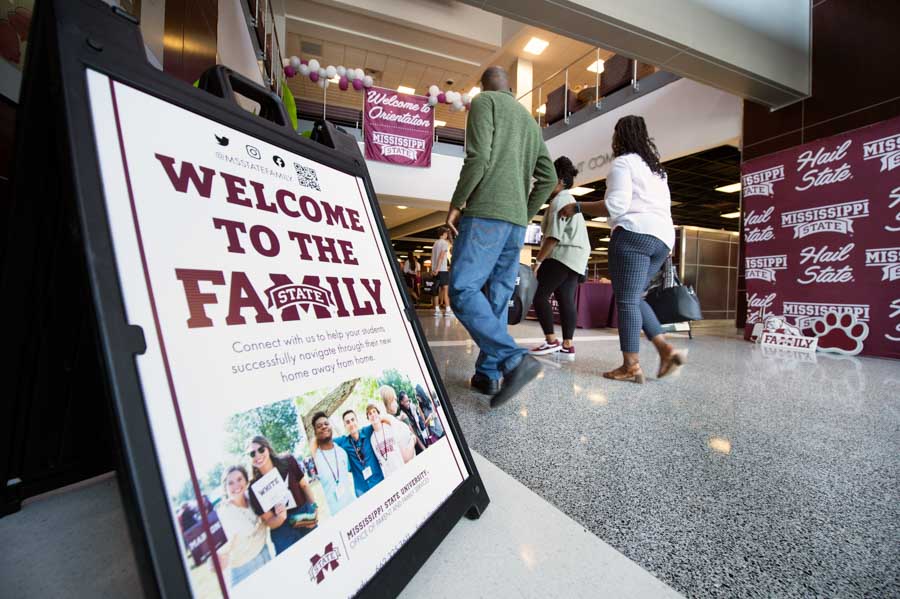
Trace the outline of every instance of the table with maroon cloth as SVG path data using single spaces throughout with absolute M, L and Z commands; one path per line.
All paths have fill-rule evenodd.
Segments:
M 589 281 L 579 285 L 576 294 L 576 327 L 581 328 L 596 328 L 617 327 L 617 313 L 611 284 Z M 559 324 L 560 320 L 555 298 L 551 294 L 551 304 L 553 308 L 554 322 Z M 537 319 L 533 306 L 529 309 L 528 318 Z

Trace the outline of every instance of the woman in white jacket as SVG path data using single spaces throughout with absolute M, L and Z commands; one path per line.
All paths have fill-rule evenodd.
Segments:
M 671 252 L 675 238 L 666 173 L 660 162 L 658 150 L 648 134 L 644 118 L 637 116 L 625 116 L 616 123 L 612 144 L 615 159 L 607 179 L 607 188 L 604 200 L 593 202 L 578 202 L 563 207 L 558 213 L 560 217 L 569 217 L 580 212 L 590 216 L 608 216 L 612 234 L 609 253 L 609 266 L 618 310 L 620 346 L 623 356 L 623 366 L 603 374 L 606 378 L 644 383 L 644 376 L 639 361 L 639 336 L 642 328 L 661 356 L 658 377 L 664 377 L 685 362 L 685 354 L 677 351 L 668 343 L 656 315 L 642 296 L 651 278 L 656 274 Z

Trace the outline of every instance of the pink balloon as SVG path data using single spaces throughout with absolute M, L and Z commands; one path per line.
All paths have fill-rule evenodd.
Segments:
M 317 82 L 319 79 L 319 75 L 318 71 L 312 71 L 309 73 L 309 77 L 312 82 Z
M 306 59 L 301 59 L 300 62 L 304 65 L 308 65 L 308 60 Z
M 446 103 L 446 95 L 444 92 L 440 92 L 437 97 L 439 103 Z
M 362 79 L 357 78 L 353 80 L 352 85 L 354 89 L 354 90 L 358 91 L 362 90 L 364 86 L 363 83 L 364 83 Z
M 342 76 L 339 80 L 339 87 L 340 89 L 345 91 L 348 89 L 349 85 L 349 81 L 347 77 L 346 76 Z
M 291 78 L 295 76 L 296 75 L 296 71 L 295 70 L 291 65 L 288 65 L 284 67 L 284 73 L 286 77 Z

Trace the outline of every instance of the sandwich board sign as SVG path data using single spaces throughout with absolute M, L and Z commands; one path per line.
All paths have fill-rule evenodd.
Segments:
M 63 173 L 56 196 L 40 198 L 46 210 L 67 210 L 79 242 L 104 375 L 121 452 L 120 483 L 147 594 L 167 597 L 396 596 L 461 516 L 477 517 L 489 502 L 403 284 L 364 161 L 354 140 L 328 123 L 317 123 L 311 140 L 297 136 L 276 96 L 222 67 L 206 72 L 197 90 L 147 66 L 136 22 L 98 0 L 49 0 L 38 5 L 32 50 L 23 88 L 23 136 L 45 132 L 47 113 L 62 115 L 51 160 Z M 23 173 L 33 172 L 39 146 L 22 142 L 18 159 Z M 260 116 L 244 112 L 233 99 L 236 92 L 260 103 Z M 38 82 L 56 73 L 59 93 L 42 95 Z M 43 190 L 38 184 L 16 186 L 20 196 Z M 23 217 L 19 238 L 27 245 L 30 223 Z

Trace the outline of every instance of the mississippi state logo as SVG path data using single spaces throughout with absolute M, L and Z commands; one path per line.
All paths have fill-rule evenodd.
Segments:
M 334 547 L 334 543 L 331 542 L 326 545 L 322 554 L 315 554 L 310 558 L 311 566 L 309 570 L 310 580 L 320 584 L 324 579 L 326 571 L 330 569 L 332 572 L 338 568 L 341 557 L 340 550 Z
M 853 140 L 848 140 L 831 151 L 826 151 L 825 147 L 821 147 L 815 152 L 808 150 L 799 155 L 797 161 L 797 172 L 805 171 L 801 177 L 804 183 L 794 187 L 798 191 L 804 191 L 811 188 L 837 183 L 851 179 L 852 175 L 850 164 L 845 162 L 838 167 L 833 167 L 834 163 L 842 161 L 847 157 L 848 150 Z
M 863 143 L 863 156 L 864 160 L 880 159 L 881 163 L 881 167 L 880 172 L 891 171 L 900 165 L 900 133 Z
M 745 239 L 746 243 L 753 243 L 763 241 L 768 241 L 774 239 L 774 228 L 769 224 L 774 211 L 774 205 L 760 212 L 753 210 L 747 212 L 744 219 Z
M 753 279 L 776 283 L 776 271 L 787 269 L 787 255 L 775 255 L 769 256 L 745 257 L 745 278 L 748 280 Z
M 794 239 L 800 239 L 818 233 L 840 233 L 845 235 L 854 233 L 853 226 L 853 220 L 869 217 L 869 199 L 863 199 L 849 202 L 785 212 L 781 216 L 781 228 L 794 228 Z
M 900 280 L 900 247 L 895 247 L 891 248 L 865 249 L 866 267 L 875 267 L 882 268 L 882 277 L 881 281 L 893 281 Z
M 833 264 L 848 260 L 855 246 L 853 242 L 838 248 L 832 249 L 827 245 L 819 247 L 811 246 L 804 248 L 800 254 L 800 265 L 813 264 L 806 268 L 801 277 L 797 278 L 797 282 L 802 285 L 817 283 L 846 283 L 854 281 L 853 268 L 849 263 L 838 267 Z
M 331 314 L 335 313 L 336 307 L 332 297 L 332 292 L 316 285 L 302 284 L 285 284 L 271 287 L 265 291 L 269 299 L 268 307 L 280 310 L 293 306 L 304 308 L 297 313 L 309 315 L 311 310 L 324 310 Z
M 774 183 L 784 180 L 784 165 L 777 166 L 747 174 L 742 177 L 742 194 L 744 198 L 759 196 L 772 197 L 774 194 Z
M 840 315 L 847 314 L 854 316 L 857 321 L 869 322 L 870 306 L 867 304 L 846 304 L 799 302 L 783 301 L 783 312 L 785 317 L 793 318 L 796 326 L 802 330 L 810 328 L 814 323 L 831 313 Z

